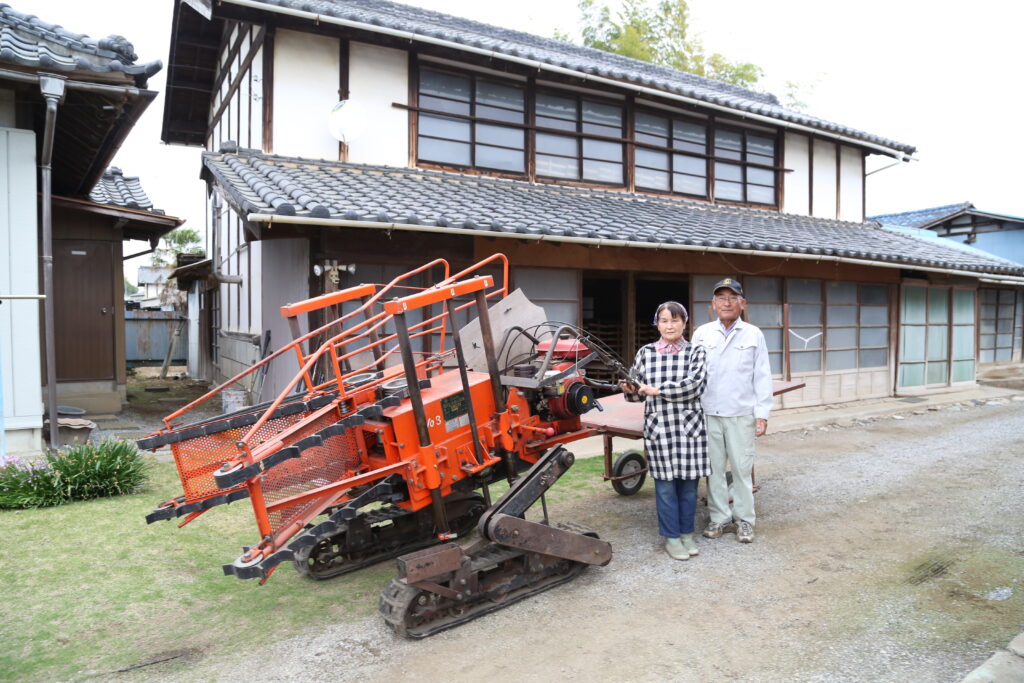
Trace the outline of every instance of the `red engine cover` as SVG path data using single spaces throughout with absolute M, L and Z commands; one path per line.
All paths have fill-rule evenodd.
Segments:
M 589 354 L 590 350 L 582 341 L 577 338 L 570 339 L 560 339 L 556 341 L 553 358 L 563 360 L 571 358 L 581 358 Z M 537 352 L 542 355 L 547 353 L 551 346 L 551 340 L 547 339 L 537 344 Z

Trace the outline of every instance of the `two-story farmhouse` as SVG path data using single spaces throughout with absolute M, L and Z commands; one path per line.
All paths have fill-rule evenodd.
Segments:
M 267 330 L 275 348 L 291 337 L 277 307 L 342 286 L 377 281 L 438 256 L 463 265 L 500 250 L 511 258 L 513 284 L 546 309 L 548 317 L 578 323 L 598 332 L 628 357 L 654 334 L 649 317 L 659 301 L 675 299 L 689 304 L 696 324 L 708 318 L 712 283 L 727 275 L 744 281 L 750 319 L 766 332 L 775 373 L 806 381 L 806 388 L 783 397 L 787 407 L 943 388 L 976 380 L 978 285 L 1024 286 L 1024 266 L 893 232 L 865 219 L 866 158 L 873 154 L 905 160 L 916 151 L 912 146 L 783 108 L 775 97 L 591 49 L 381 0 L 185 0 L 176 4 L 163 132 L 166 142 L 203 146 L 202 171 L 211 191 L 211 253 L 195 294 L 211 324 L 203 348 L 217 375 L 230 375 L 256 358 Z M 330 127 L 330 112 L 343 100 L 343 115 Z

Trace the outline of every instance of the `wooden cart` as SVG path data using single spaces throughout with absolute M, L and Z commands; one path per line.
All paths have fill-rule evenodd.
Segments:
M 604 454 L 604 479 L 611 482 L 615 491 L 621 495 L 633 495 L 640 490 L 645 480 L 648 470 L 646 458 L 643 452 L 638 450 L 630 450 L 623 453 L 613 462 L 613 450 L 612 446 L 614 437 L 637 439 L 643 438 L 643 402 L 626 402 L 623 394 L 616 394 L 600 400 L 604 411 L 591 411 L 582 417 L 582 426 L 597 435 L 603 436 Z M 776 380 L 773 384 L 773 395 L 777 395 L 804 387 L 805 382 Z

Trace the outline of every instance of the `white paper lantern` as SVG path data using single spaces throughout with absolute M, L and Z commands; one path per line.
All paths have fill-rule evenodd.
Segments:
M 328 129 L 332 137 L 346 144 L 350 144 L 362 134 L 365 128 L 365 113 L 363 109 L 357 102 L 350 100 L 342 100 L 333 106 L 328 116 Z

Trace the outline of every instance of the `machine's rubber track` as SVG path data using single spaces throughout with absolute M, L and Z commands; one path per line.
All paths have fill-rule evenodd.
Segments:
M 319 537 L 315 544 L 297 552 L 293 564 L 299 573 L 316 580 L 333 578 L 388 559 L 392 559 L 439 542 L 434 526 L 432 511 L 428 508 L 415 512 L 393 505 L 386 505 L 359 514 L 344 524 L 340 531 Z M 474 493 L 446 501 L 450 530 L 460 538 L 470 533 L 487 507 L 484 497 Z
M 495 544 L 487 544 L 471 555 L 472 571 L 479 576 L 480 591 L 464 600 L 455 600 L 417 587 L 400 578 L 393 579 L 381 594 L 379 611 L 388 626 L 398 635 L 413 639 L 420 639 L 460 625 L 572 580 L 589 565 L 560 558 L 522 551 Z M 597 534 L 573 524 L 560 525 L 596 538 Z

